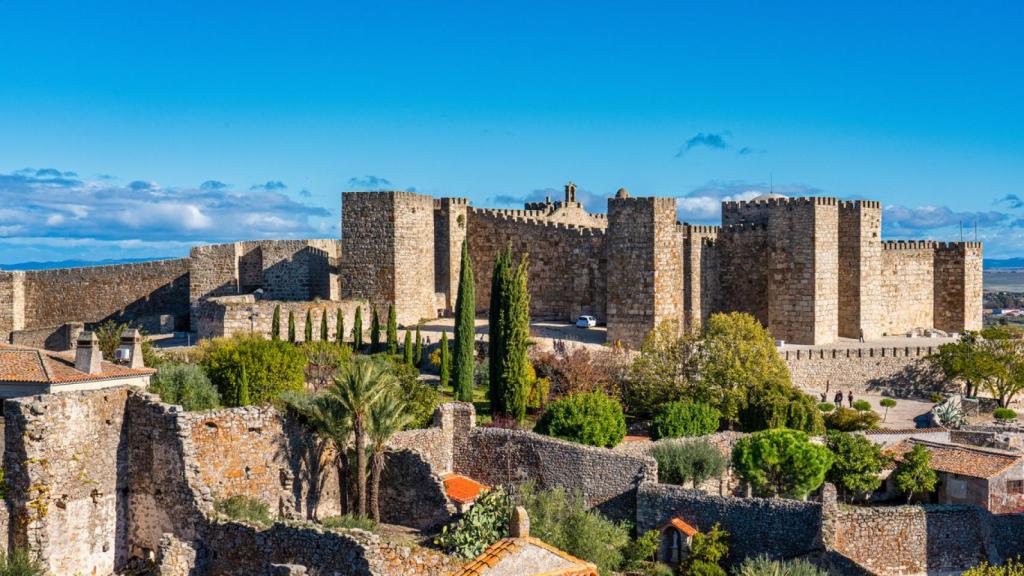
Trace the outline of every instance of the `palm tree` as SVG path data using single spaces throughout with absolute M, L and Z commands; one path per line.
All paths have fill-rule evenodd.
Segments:
M 366 517 L 367 499 L 367 480 L 366 476 L 367 462 L 367 432 L 373 406 L 394 387 L 394 379 L 392 375 L 370 359 L 357 358 L 326 391 L 324 402 L 337 404 L 349 417 L 355 442 L 357 501 L 357 514 L 361 517 Z
M 348 476 L 349 462 L 346 449 L 352 439 L 352 429 L 350 416 L 340 403 L 324 392 L 313 395 L 296 392 L 284 392 L 281 399 L 292 409 L 302 416 L 307 423 L 322 437 L 331 440 L 335 446 L 335 465 L 338 473 L 339 495 L 342 510 L 346 510 L 345 501 L 350 492 L 348 488 Z
M 412 420 L 404 400 L 392 392 L 382 397 L 373 405 L 370 415 L 370 423 L 368 431 L 372 456 L 371 461 L 371 496 L 370 507 L 373 520 L 379 523 L 381 518 L 379 508 L 381 475 L 385 466 L 385 460 L 384 456 L 387 445 L 393 435 L 406 427 Z

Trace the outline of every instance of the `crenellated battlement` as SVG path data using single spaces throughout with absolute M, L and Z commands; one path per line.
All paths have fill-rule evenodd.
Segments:
M 435 210 L 441 209 L 444 206 L 467 206 L 471 203 L 468 198 L 458 197 L 443 197 L 433 199 L 433 206 Z
M 796 361 L 804 361 L 847 358 L 891 358 L 895 357 L 912 358 L 923 358 L 938 352 L 938 346 L 893 346 L 891 347 L 844 348 L 817 348 L 790 350 L 784 351 L 780 353 L 787 362 Z
M 972 241 L 963 241 L 961 242 L 955 241 L 949 242 L 936 242 L 936 250 L 951 251 L 980 250 L 982 249 L 982 242 Z
M 865 200 L 839 200 L 839 207 L 842 209 L 854 209 L 858 208 L 881 209 L 881 201 Z
M 475 217 L 490 218 L 501 221 L 514 222 L 526 225 L 577 233 L 581 236 L 604 236 L 606 232 L 605 228 L 594 226 L 585 226 L 546 219 L 544 214 L 538 214 L 532 211 L 496 209 L 490 209 L 470 207 L 468 212 Z
M 840 201 L 834 197 L 821 196 L 793 197 L 772 196 L 772 197 L 748 200 L 742 200 L 722 201 L 723 209 L 742 209 L 748 207 L 784 207 L 807 206 L 811 205 L 830 206 L 838 205 Z
M 882 241 L 882 246 L 883 250 L 923 250 L 928 249 L 933 250 L 937 248 L 940 243 L 932 240 L 892 240 L 888 241 Z

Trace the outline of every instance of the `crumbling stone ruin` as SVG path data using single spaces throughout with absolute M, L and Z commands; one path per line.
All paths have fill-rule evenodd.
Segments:
M 137 264 L 34 272 L 0 272 L 0 339 L 28 330 L 44 341 L 68 322 L 97 322 L 109 317 L 134 321 L 152 332 L 189 327 L 203 338 L 266 327 L 275 302 L 321 302 L 333 334 L 336 309 L 342 309 L 348 323 L 356 306 L 395 307 L 399 323 L 406 325 L 452 311 L 457 287 L 461 243 L 467 239 L 474 263 L 478 307 L 487 305 L 494 254 L 508 243 L 516 256 L 530 254 L 531 313 L 534 317 L 567 320 L 586 313 L 608 323 L 608 339 L 636 348 L 648 332 L 663 320 L 675 320 L 684 328 L 696 327 L 713 312 L 746 311 L 767 325 L 777 339 L 800 344 L 827 344 L 842 337 L 870 339 L 924 328 L 956 332 L 981 328 L 982 246 L 975 242 L 882 241 L 880 202 L 825 197 L 789 198 L 770 194 L 749 201 L 723 202 L 722 226 L 700 226 L 678 221 L 675 203 L 671 198 L 633 197 L 623 189 L 607 202 L 607 215 L 588 213 L 576 199 L 575 184 L 568 184 L 564 200 L 527 203 L 523 210 L 475 208 L 464 198 L 436 198 L 410 192 L 345 192 L 342 203 L 341 240 L 265 240 L 193 247 L 189 258 Z

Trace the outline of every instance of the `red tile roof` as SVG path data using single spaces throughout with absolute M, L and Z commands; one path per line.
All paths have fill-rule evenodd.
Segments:
M 516 551 L 528 546 L 536 546 L 554 554 L 572 565 L 531 574 L 524 574 L 520 576 L 599 576 L 595 565 L 577 558 L 534 537 L 523 538 L 505 538 L 492 545 L 479 556 L 465 565 L 460 571 L 455 572 L 452 576 L 478 576 L 485 575 L 487 571 L 500 563 Z
M 461 504 L 467 504 L 473 502 L 479 497 L 481 493 L 490 489 L 490 487 L 464 476 L 456 474 L 448 474 L 442 477 L 447 496 L 452 500 Z
M 678 517 L 675 517 L 661 525 L 657 528 L 660 533 L 669 527 L 672 527 L 688 536 L 692 536 L 696 534 L 698 530 Z
M 156 371 L 149 368 L 133 369 L 110 362 L 102 361 L 102 371 L 95 374 L 88 374 L 75 369 L 74 352 L 56 352 L 26 347 L 0 344 L 0 382 L 14 382 L 48 384 L 58 384 L 147 375 L 152 375 Z
M 953 444 L 944 444 L 912 438 L 900 442 L 884 449 L 883 453 L 893 457 L 898 461 L 916 445 L 920 445 L 926 448 L 930 454 L 930 467 L 936 471 L 964 476 L 986 479 L 998 476 L 1014 465 L 1020 462 L 1023 456 L 1020 454 L 985 448 Z

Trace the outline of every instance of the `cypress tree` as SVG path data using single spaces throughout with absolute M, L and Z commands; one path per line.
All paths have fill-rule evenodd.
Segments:
M 455 344 L 453 370 L 455 399 L 462 401 L 472 401 L 475 360 L 475 347 L 474 343 L 475 327 L 475 290 L 471 259 L 468 250 L 468 243 L 464 240 L 462 246 L 460 278 L 455 309 Z
M 296 329 L 295 322 L 294 311 L 290 310 L 288 317 L 288 341 L 295 344 L 296 338 Z
M 388 308 L 387 329 L 387 347 L 388 353 L 393 355 L 398 353 L 397 326 L 394 305 L 390 303 Z
M 362 323 L 361 306 L 357 306 L 355 313 L 352 334 L 353 345 L 356 352 L 361 351 L 363 343 L 363 334 Z
M 415 344 L 414 361 L 414 365 L 418 367 L 422 365 L 422 341 L 420 328 L 421 327 L 417 326 L 415 336 Z
M 281 318 L 281 311 L 279 303 L 278 305 L 275 305 L 272 318 L 271 337 L 274 342 L 280 340 Z
M 313 333 L 311 311 L 307 310 L 305 321 L 304 332 L 304 341 L 308 342 L 312 341 L 312 337 Z
M 406 330 L 405 333 L 403 351 L 403 359 L 405 363 L 411 366 L 415 363 L 413 361 L 414 357 L 414 351 L 412 343 L 412 336 L 410 331 Z
M 379 352 L 380 348 L 380 333 L 381 329 L 379 315 L 375 306 L 372 313 L 371 326 L 370 340 L 371 348 L 371 353 Z
M 328 313 L 325 308 L 322 312 L 320 330 L 320 341 L 328 341 L 329 339 L 328 323 L 327 318 Z
M 525 419 L 529 388 L 529 361 L 528 357 L 529 335 L 529 310 L 530 296 L 528 292 L 528 258 L 524 255 L 517 268 L 510 284 L 507 305 L 502 308 L 507 320 L 503 352 L 504 356 L 503 369 L 501 378 L 504 396 L 504 406 L 507 414 L 522 423 Z
M 237 391 L 237 406 L 246 406 L 250 404 L 249 381 L 244 363 L 241 368 Z
M 492 276 L 488 321 L 488 361 L 489 383 L 488 396 L 492 414 L 506 414 L 504 384 L 501 374 L 505 355 L 505 338 L 507 330 L 507 320 L 503 313 L 505 307 L 512 278 L 511 269 L 511 246 L 507 246 L 496 255 Z
M 442 335 L 440 343 L 440 351 L 439 355 L 440 365 L 440 386 L 442 390 L 449 385 L 450 379 L 451 362 L 450 357 L 447 334 L 445 330 Z
M 339 346 L 344 345 L 344 319 L 342 310 L 339 308 L 336 312 L 336 342 Z

